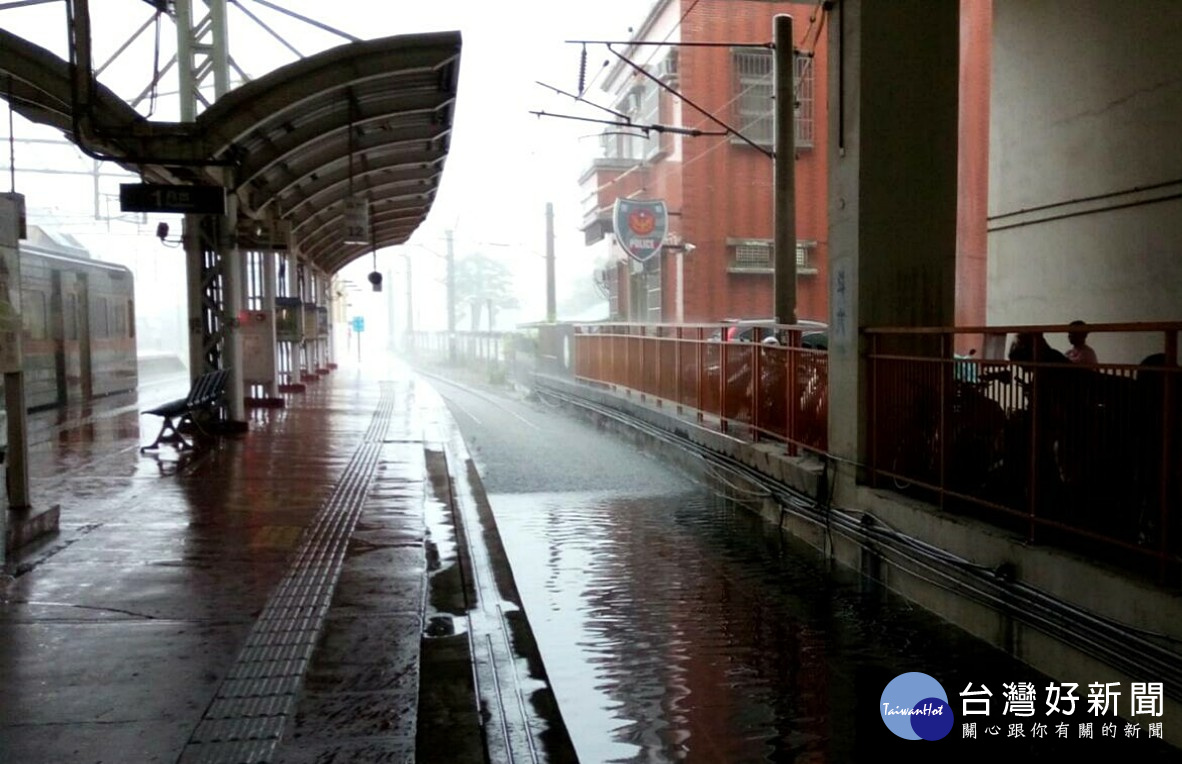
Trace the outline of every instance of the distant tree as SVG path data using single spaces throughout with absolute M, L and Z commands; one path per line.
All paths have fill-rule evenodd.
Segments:
M 508 266 L 481 253 L 475 253 L 457 260 L 455 264 L 455 296 L 457 310 L 467 313 L 472 331 L 479 331 L 482 312 L 486 306 L 490 312 L 489 323 L 490 327 L 495 317 L 495 310 L 518 307 L 518 301 L 514 293 L 513 278 Z

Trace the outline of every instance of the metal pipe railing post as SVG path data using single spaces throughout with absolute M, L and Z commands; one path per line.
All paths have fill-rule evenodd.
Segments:
M 1174 393 L 1179 377 L 1176 371 L 1178 356 L 1178 333 L 1174 331 L 1167 331 L 1164 338 L 1165 360 L 1165 368 L 1163 375 L 1162 425 L 1163 430 L 1159 484 L 1160 521 L 1159 562 L 1159 579 L 1164 585 L 1168 574 L 1171 514 L 1170 509 L 1170 477 L 1174 473 L 1173 442 L 1177 420 L 1175 413 L 1176 402 Z
M 948 375 L 947 359 L 949 358 L 948 345 L 948 334 L 942 334 L 940 341 L 940 357 L 937 363 L 937 369 L 939 374 L 938 395 L 939 414 L 937 435 L 938 441 L 937 457 L 938 462 L 939 507 L 945 510 L 946 494 L 946 480 L 948 443 L 946 413 L 949 407 L 947 379 Z
M 674 363 L 676 371 L 675 378 L 676 411 L 679 416 L 683 413 L 682 392 L 682 378 L 685 374 L 681 364 L 683 337 L 684 339 L 683 329 L 680 325 L 675 329 L 676 342 L 674 349 Z
M 869 462 L 872 487 L 878 487 L 878 442 L 879 436 L 876 418 L 878 392 L 877 387 L 877 369 L 879 349 L 879 335 L 875 333 L 870 335 L 870 356 L 867 371 L 869 393 L 867 403 L 867 430 L 869 438 Z M 826 374 L 826 384 L 828 384 L 828 374 Z
M 696 332 L 696 355 L 697 359 L 696 374 L 696 399 L 697 421 L 699 425 L 704 421 L 703 400 L 703 393 L 705 377 L 704 358 L 705 352 L 702 336 L 704 329 L 699 327 Z
M 1036 534 L 1039 469 L 1039 378 L 1040 350 L 1036 343 L 1033 352 L 1033 370 L 1030 376 L 1030 387 L 1028 399 L 1028 412 L 1030 423 L 1030 451 L 1028 485 L 1029 492 L 1027 509 L 1028 519 L 1028 542 L 1034 542 Z

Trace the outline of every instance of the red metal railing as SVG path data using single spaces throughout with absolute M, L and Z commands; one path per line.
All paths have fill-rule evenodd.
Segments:
M 754 439 L 775 439 L 789 444 L 791 453 L 801 447 L 825 452 L 828 441 L 827 354 L 822 350 L 800 347 L 802 334 L 816 329 L 808 327 L 769 324 L 751 328 L 749 341 L 725 341 L 726 332 L 736 324 L 663 325 L 655 324 L 593 324 L 575 326 L 575 377 L 655 399 L 657 405 L 675 404 L 679 410 L 691 409 L 700 423 L 716 424 L 721 430 Z M 775 336 L 776 345 L 761 341 Z
M 1045 334 L 1067 332 L 1069 326 L 1039 326 L 927 329 L 881 328 L 865 330 L 869 340 L 869 468 L 876 485 L 909 492 L 947 509 L 983 514 L 992 522 L 1023 532 L 1030 541 L 1063 541 L 1089 552 L 1102 551 L 1113 561 L 1139 566 L 1149 560 L 1163 579 L 1177 565 L 1182 544 L 1182 416 L 1182 370 L 1178 366 L 1178 338 L 1182 323 L 1088 325 L 1095 344 L 1115 344 L 1141 360 L 1137 363 L 1071 364 L 1042 339 Z M 951 348 L 977 341 L 981 355 L 954 356 Z

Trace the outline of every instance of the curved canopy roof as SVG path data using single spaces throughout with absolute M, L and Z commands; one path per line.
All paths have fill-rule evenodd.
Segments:
M 345 244 L 344 203 L 352 196 L 368 201 L 373 247 L 403 244 L 429 213 L 449 148 L 457 88 L 461 38 L 458 32 L 397 36 L 343 45 L 284 67 L 228 93 L 190 123 L 150 123 L 108 89 L 96 83 L 90 94 L 73 95 L 69 64 L 43 49 L 0 29 L 0 96 L 9 97 L 15 110 L 31 120 L 60 128 L 88 153 L 110 159 L 143 176 L 145 182 L 224 185 L 237 195 L 239 218 L 290 222 L 293 246 L 316 266 L 331 274 L 371 249 L 370 244 Z M 254 245 L 244 233 L 239 245 Z

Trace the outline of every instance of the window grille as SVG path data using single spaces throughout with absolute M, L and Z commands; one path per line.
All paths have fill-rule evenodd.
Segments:
M 737 129 L 753 143 L 770 148 L 774 146 L 774 60 L 772 50 L 741 48 L 733 52 L 736 94 L 735 103 Z M 812 147 L 814 138 L 815 101 L 812 56 L 795 55 L 794 59 L 795 141 L 798 148 Z
M 812 148 L 814 139 L 814 60 L 812 56 L 795 55 L 794 60 L 795 129 L 795 143 L 798 148 L 803 147 Z
M 773 58 L 771 50 L 745 49 L 735 50 L 733 54 L 736 79 L 736 97 L 735 101 L 738 130 L 751 141 L 762 146 L 772 146 L 774 138 L 773 107 Z
M 745 267 L 772 267 L 772 246 L 770 242 L 746 242 L 735 246 L 735 265 Z
M 729 239 L 728 243 L 733 249 L 732 267 L 740 270 L 747 269 L 773 269 L 775 251 L 774 242 L 770 240 Z M 796 268 L 799 273 L 810 273 L 816 271 L 814 254 L 817 242 L 809 240 L 798 240 L 796 246 Z
M 810 268 L 810 256 L 812 244 L 807 242 L 798 241 L 796 244 L 796 267 L 798 271 Z

